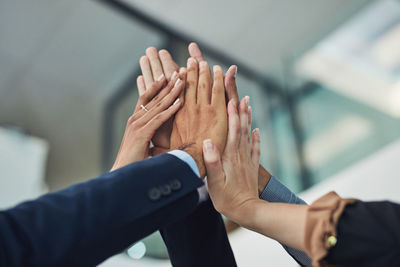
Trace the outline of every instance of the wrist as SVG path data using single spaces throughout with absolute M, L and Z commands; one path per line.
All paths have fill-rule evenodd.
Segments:
M 267 202 L 259 199 L 260 198 L 256 198 L 254 199 L 248 200 L 238 211 L 231 219 L 244 228 L 253 229 L 257 226 L 258 216 L 257 214 L 260 213 L 260 209 L 264 206 L 262 205 L 268 204 Z
M 271 176 L 271 175 L 260 163 L 259 167 L 258 176 L 258 194 L 260 195 L 264 190 L 270 180 Z
M 199 171 L 200 177 L 201 178 L 203 179 L 205 176 L 206 170 L 205 172 L 205 167 L 203 159 L 202 150 L 198 145 L 194 144 L 190 144 L 180 148 L 182 150 L 189 154 L 194 160 L 195 161 Z

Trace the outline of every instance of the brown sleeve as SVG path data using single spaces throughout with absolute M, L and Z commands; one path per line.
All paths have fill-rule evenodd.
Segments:
M 353 203 L 357 200 L 353 199 L 343 199 L 333 191 L 323 196 L 310 205 L 307 212 L 306 220 L 305 239 L 304 243 L 306 252 L 312 260 L 314 266 L 324 265 L 321 261 L 327 254 L 329 249 L 335 245 L 337 236 L 336 227 L 339 219 L 346 205 Z

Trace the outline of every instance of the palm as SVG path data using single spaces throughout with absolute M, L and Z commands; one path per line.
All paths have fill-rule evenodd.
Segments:
M 158 129 L 152 139 L 153 144 L 158 147 L 168 149 L 170 148 L 170 140 L 172 129 L 173 122 L 173 118 L 171 118 Z

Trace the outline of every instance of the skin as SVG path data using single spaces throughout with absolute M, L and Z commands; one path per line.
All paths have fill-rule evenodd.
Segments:
M 251 112 L 248 107 L 248 100 L 246 96 L 240 103 L 237 110 L 232 99 L 228 104 L 229 127 L 226 148 L 221 156 L 219 148 L 210 140 L 204 140 L 203 145 L 203 154 L 208 177 L 207 181 L 209 194 L 217 211 L 223 214 L 228 218 L 244 227 L 262 234 L 289 246 L 304 251 L 304 236 L 307 206 L 279 203 L 270 203 L 258 198 L 258 183 L 260 148 L 260 141 L 259 130 L 255 129 L 252 133 L 252 142 L 250 142 L 251 119 L 250 118 Z
M 146 92 L 146 88 L 150 88 L 159 75 L 163 72 L 167 79 L 170 80 L 174 71 L 179 71 L 179 75 L 184 81 L 185 77 L 185 68 L 179 68 L 168 51 L 164 49 L 159 51 L 153 47 L 146 48 L 146 55 L 140 58 L 140 63 L 142 75 L 138 77 L 137 82 L 139 96 Z M 164 153 L 171 149 L 170 140 L 172 129 L 173 118 L 171 118 L 158 129 L 152 139 L 152 141 L 155 146 L 153 150 L 154 154 Z M 225 93 L 227 102 L 233 99 L 233 103 L 236 107 L 239 103 L 239 98 L 236 83 L 237 66 L 231 65 L 225 74 L 224 81 Z M 258 178 L 258 193 L 261 194 L 261 193 L 269 182 L 271 174 L 260 164 Z M 195 59 L 200 63 L 205 61 L 202 53 L 198 45 L 194 42 L 189 44 L 188 51 L 191 57 Z M 184 100 L 184 92 L 181 92 L 180 100 Z M 192 153 L 199 153 L 193 149 Z M 199 155 L 197 158 L 201 158 Z
M 146 48 L 146 55 L 141 57 L 139 61 L 142 73 L 137 79 L 137 84 L 139 96 L 143 95 L 147 90 L 147 89 L 152 87 L 158 77 L 163 74 L 169 82 L 173 77 L 173 73 L 178 72 L 181 79 L 185 81 L 185 75 L 186 71 L 185 68 L 179 69 L 178 65 L 174 62 L 171 56 L 168 51 L 164 50 L 157 51 L 157 49 L 153 47 Z M 172 129 L 172 124 L 173 118 L 171 118 L 166 122 L 157 130 L 152 139 L 153 144 L 156 146 L 159 153 L 165 152 L 169 150 L 170 146 L 170 137 Z
M 180 79 L 177 74 L 167 83 L 165 76 L 162 73 L 159 77 L 139 98 L 133 114 L 128 120 L 122 142 L 115 162 L 111 170 L 112 171 L 136 161 L 143 160 L 152 154 L 149 147 L 150 142 L 157 130 L 177 112 L 182 104 L 178 97 L 180 93 L 184 88 L 185 82 Z M 141 108 L 141 105 L 145 106 L 149 111 L 147 112 Z
M 213 71 L 213 80 L 207 62 L 203 61 L 199 64 L 194 58 L 189 58 L 187 64 L 187 71 L 186 88 L 184 92 L 184 104 L 182 108 L 176 115 L 173 124 L 170 143 L 172 149 L 182 149 L 182 147 L 191 149 L 190 153 L 194 158 L 198 166 L 201 178 L 205 177 L 205 170 L 202 155 L 202 140 L 211 138 L 219 149 L 224 150 L 227 133 L 227 113 L 225 105 L 225 93 L 222 68 L 219 66 L 214 66 Z
M 236 82 L 237 66 L 235 65 L 231 65 L 225 74 L 224 81 L 226 91 L 226 95 L 227 101 L 232 100 L 235 107 L 237 107 L 239 103 L 238 91 L 237 89 Z M 261 194 L 264 189 L 268 183 L 272 175 L 260 164 L 258 172 L 258 194 Z M 188 49 L 190 56 L 193 57 L 200 62 L 205 61 L 202 53 L 198 45 L 194 42 L 189 44 Z M 249 120 L 251 124 L 251 119 Z M 251 118 L 251 114 L 250 117 Z

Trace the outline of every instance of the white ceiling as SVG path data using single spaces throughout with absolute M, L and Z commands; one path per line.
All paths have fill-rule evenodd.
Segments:
M 312 44 L 337 26 L 371 0 L 304 0 L 300 1 L 292 0 L 249 0 L 245 1 L 237 0 L 224 1 L 206 0 L 199 1 L 175 0 L 166 1 L 162 0 L 123 0 L 166 24 L 186 34 L 204 42 L 252 66 L 261 72 L 267 74 L 280 81 L 287 78 L 281 76 L 286 69 L 287 63 Z

